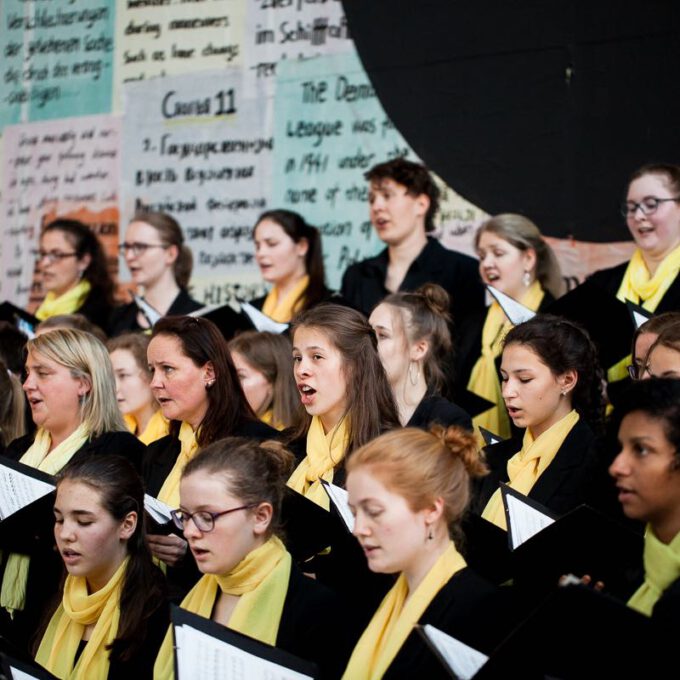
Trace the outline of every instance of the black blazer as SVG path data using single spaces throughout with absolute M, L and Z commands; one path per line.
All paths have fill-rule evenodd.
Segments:
M 409 427 L 418 427 L 427 430 L 431 424 L 439 424 L 445 427 L 456 425 L 468 430 L 472 431 L 472 421 L 469 415 L 462 408 L 438 395 L 427 395 L 421 400 L 406 426 Z
M 111 315 L 113 311 L 113 307 L 109 303 L 105 302 L 103 296 L 97 291 L 91 290 L 81 306 L 75 313 L 83 315 L 91 322 L 96 325 L 106 333 L 108 333 Z
M 31 559 L 29 567 L 25 610 L 15 613 L 14 619 L 10 619 L 5 610 L 0 610 L 0 634 L 8 638 L 20 649 L 26 651 L 39 627 L 43 615 L 48 604 L 59 588 L 59 583 L 64 571 L 63 563 L 55 545 L 54 536 L 54 518 L 50 512 L 40 523 L 26 528 L 26 532 L 20 536 L 6 536 L 0 548 L 5 551 L 31 555 Z M 71 460 L 76 461 L 91 455 L 113 454 L 125 457 L 140 469 L 142 455 L 146 447 L 135 437 L 127 432 L 108 432 L 87 443 L 76 452 Z M 17 462 L 34 441 L 32 436 L 25 436 L 13 441 L 4 454 Z M 3 562 L 0 577 L 0 582 L 4 574 L 5 562 Z
M 347 601 L 322 584 L 303 575 L 299 568 L 293 564 L 287 593 L 283 609 L 276 642 L 276 646 L 290 653 L 318 664 L 321 670 L 321 677 L 325 679 L 340 678 L 346 666 L 354 646 L 362 630 L 360 623 Z
M 458 327 L 469 314 L 484 307 L 484 290 L 479 275 L 477 260 L 461 253 L 446 248 L 436 239 L 428 237 L 426 245 L 410 266 L 400 286 L 399 291 L 412 291 L 426 283 L 435 283 L 440 285 L 450 294 L 450 309 L 454 324 Z M 342 280 L 341 293 L 351 306 L 369 316 L 372 310 L 389 292 L 385 287 L 388 264 L 388 249 L 384 250 L 376 256 L 351 265 L 345 272 Z
M 109 326 L 109 333 L 112 337 L 127 332 L 132 332 L 144 330 L 137 322 L 137 316 L 139 309 L 134 301 L 127 304 L 115 308 L 111 316 L 111 320 Z M 186 315 L 203 307 L 200 303 L 190 297 L 186 289 L 180 289 L 180 291 L 172 303 L 167 312 L 166 316 Z
M 469 568 L 464 568 L 452 576 L 431 602 L 419 621 L 420 625 L 429 624 L 482 652 L 489 654 L 508 632 L 510 624 L 509 616 L 510 602 L 506 589 L 498 589 Z M 409 636 L 384 675 L 384 680 L 409 680 L 420 678 L 429 680 L 446 679 L 451 677 L 415 630 Z
M 528 495 L 532 499 L 546 506 L 558 515 L 562 515 L 584 503 L 590 503 L 602 495 L 604 486 L 610 486 L 612 481 L 604 478 L 601 462 L 600 444 L 596 436 L 588 425 L 581 418 L 571 430 L 553 460 L 535 483 Z M 507 462 L 515 454 L 521 450 L 522 442 L 521 438 L 513 438 L 484 448 L 489 474 L 477 481 L 473 503 L 473 511 L 480 515 L 500 483 L 508 481 Z

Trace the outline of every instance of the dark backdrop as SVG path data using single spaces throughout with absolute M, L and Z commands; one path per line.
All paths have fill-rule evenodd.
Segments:
M 548 235 L 594 241 L 622 240 L 629 236 L 618 210 L 629 173 L 647 161 L 680 161 L 680 4 L 679 0 L 471 0 L 344 0 L 349 27 L 364 65 L 388 114 L 417 154 L 455 190 L 490 214 L 511 211 L 526 214 Z

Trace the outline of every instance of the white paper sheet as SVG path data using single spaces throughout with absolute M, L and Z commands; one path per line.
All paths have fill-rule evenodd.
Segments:
M 353 532 L 354 526 L 354 517 L 350 509 L 348 501 L 348 495 L 347 491 L 336 485 L 324 482 L 323 485 L 330 498 L 350 532 Z
M 39 680 L 38 676 L 30 674 L 22 670 L 20 670 L 10 665 L 11 674 L 12 676 L 12 680 Z
M 172 520 L 171 512 L 172 508 L 156 498 L 153 497 L 148 494 L 145 494 L 144 499 L 144 506 L 146 511 L 152 516 L 154 520 L 160 524 L 164 524 Z
M 518 325 L 533 318 L 537 313 L 492 286 L 486 286 L 491 294 L 496 300 L 503 310 L 507 317 L 513 325 Z
M 272 319 L 247 302 L 242 302 L 241 307 L 242 311 L 248 316 L 258 331 L 279 334 L 283 333 L 289 326 L 289 324 L 277 322 Z
M 174 626 L 177 648 L 178 680 L 306 680 L 312 677 L 286 668 L 245 651 L 235 646 L 215 638 L 187 625 Z
M 509 517 L 508 528 L 511 538 L 513 550 L 554 522 L 555 520 L 512 495 L 508 494 L 504 497 L 507 505 Z
M 450 668 L 460 680 L 470 680 L 486 662 L 489 657 L 431 625 L 427 624 L 423 628 L 424 633 L 446 661 Z
M 34 478 L 8 467 L 0 466 L 0 520 L 3 520 L 23 508 L 50 493 L 55 489 L 55 485 Z

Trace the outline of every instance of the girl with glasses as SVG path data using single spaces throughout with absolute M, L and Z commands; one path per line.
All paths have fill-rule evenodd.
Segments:
M 46 292 L 46 296 L 36 312 L 36 317 L 42 321 L 56 315 L 79 313 L 104 330 L 108 330 L 113 304 L 114 283 L 107 269 L 106 257 L 101 242 L 88 226 L 76 220 L 58 219 L 49 224 L 41 234 L 37 261 L 42 287 Z
M 12 441 L 5 453 L 6 457 L 55 476 L 69 462 L 106 454 L 116 454 L 126 458 L 139 470 L 145 446 L 128 432 L 116 402 L 113 370 L 105 346 L 90 333 L 71 329 L 52 329 L 27 342 L 26 377 L 23 387 L 37 432 Z M 24 647 L 37 626 L 37 621 L 47 601 L 56 590 L 61 567 L 53 547 L 52 528 L 49 517 L 13 535 L 3 534 L 0 548 L 3 552 L 0 600 L 0 634 L 10 637 Z
M 120 248 L 139 295 L 162 316 L 188 314 L 200 308 L 201 304 L 191 298 L 187 290 L 192 270 L 192 252 L 185 243 L 181 227 L 176 220 L 166 213 L 158 212 L 143 212 L 135 215 L 128 227 Z M 111 323 L 111 336 L 125 332 L 151 328 L 152 324 L 143 310 L 134 301 L 115 309 Z
M 168 435 L 150 444 L 143 462 L 143 471 L 147 492 L 172 508 L 179 506 L 179 486 L 182 468 L 196 455 L 198 450 L 223 437 L 240 436 L 269 439 L 277 436 L 277 431 L 257 419 L 244 396 L 225 340 L 215 325 L 206 318 L 183 317 L 164 317 L 155 326 L 146 352 L 151 375 L 151 389 L 165 418 L 170 422 Z M 187 557 L 187 542 L 178 536 L 149 534 L 148 539 L 153 555 L 167 565 L 167 573 L 174 595 L 184 595 L 197 578 L 195 566 Z
M 640 377 L 645 378 L 680 378 L 680 323 L 677 322 L 664 328 L 651 346 L 646 356 L 645 365 L 645 373 Z
M 634 333 L 631 349 L 631 363 L 628 367 L 629 377 L 633 380 L 639 380 L 646 376 L 647 357 L 650 349 L 661 333 L 671 326 L 680 325 L 680 313 L 676 312 L 668 312 L 654 316 L 640 326 Z
M 284 497 L 286 480 L 293 462 L 293 455 L 276 442 L 257 443 L 241 438 L 228 438 L 212 443 L 188 463 L 181 476 L 178 510 L 174 514 L 203 576 L 182 601 L 183 608 L 261 641 L 320 664 L 323 678 L 338 677 L 356 637 L 344 603 L 328 589 L 300 573 L 279 537 L 281 505 Z M 154 669 L 154 680 L 165 680 L 173 677 L 172 631 L 168 631 Z
M 147 359 L 148 337 L 140 333 L 126 333 L 108 341 L 107 345 L 114 372 L 116 384 L 116 394 L 118 405 L 130 432 L 147 445 L 167 435 L 169 431 L 169 424 L 162 414 L 150 386 L 151 377 Z
M 75 680 L 129 678 L 150 678 L 154 661 L 168 625 L 169 613 L 163 576 L 153 564 L 145 539 L 143 525 L 143 489 L 141 479 L 129 463 L 118 456 L 96 456 L 69 464 L 59 476 L 54 511 L 54 539 L 67 573 L 56 609 L 52 613 L 37 649 L 36 661 L 56 676 Z

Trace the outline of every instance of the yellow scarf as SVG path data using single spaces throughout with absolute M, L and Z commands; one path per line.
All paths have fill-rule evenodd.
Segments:
M 285 425 L 279 421 L 275 421 L 273 411 L 272 409 L 268 409 L 268 410 L 264 412 L 260 418 L 261 421 L 273 427 L 279 431 L 286 429 Z
M 666 256 L 657 269 L 653 277 L 651 277 L 640 250 L 636 249 L 629 263 L 616 296 L 622 302 L 629 300 L 649 311 L 654 312 L 680 271 L 680 245 Z M 607 370 L 607 378 L 609 382 L 614 382 L 628 377 L 627 367 L 631 362 L 631 356 L 629 355 Z
M 552 462 L 567 436 L 579 420 L 579 414 L 573 409 L 569 413 L 535 439 L 527 427 L 523 440 L 522 449 L 507 462 L 507 469 L 510 487 L 527 496 L 536 482 L 544 471 Z M 494 524 L 507 531 L 506 521 L 500 488 L 492 495 L 481 516 Z
M 304 304 L 304 293 L 309 283 L 309 277 L 305 274 L 283 299 L 279 299 L 279 291 L 276 285 L 269 292 L 265 300 L 262 308 L 262 312 L 274 320 L 281 323 L 286 323 L 290 322 L 294 315 Z
M 163 416 L 161 411 L 157 410 L 152 416 L 143 432 L 137 435 L 137 423 L 134 417 L 130 414 L 124 414 L 123 418 L 128 429 L 132 434 L 136 434 L 137 438 L 143 443 L 147 445 L 164 437 L 169 434 L 169 421 Z
M 205 574 L 181 602 L 181 608 L 210 619 L 219 590 L 224 593 L 241 596 L 229 620 L 228 627 L 270 645 L 275 645 L 290 578 L 292 559 L 281 541 L 275 536 L 250 553 L 230 572 L 224 575 Z M 154 668 L 154 680 L 168 680 L 174 677 L 173 642 L 172 631 L 170 627 L 160 649 Z
M 157 498 L 172 508 L 179 508 L 179 488 L 182 472 L 187 463 L 193 458 L 198 449 L 198 445 L 194 431 L 188 423 L 182 422 L 179 433 L 179 439 L 181 443 L 181 450 L 172 469 L 165 480 L 158 494 Z
M 88 280 L 81 280 L 78 284 L 58 297 L 53 291 L 47 293 L 43 301 L 34 315 L 41 321 L 54 316 L 74 313 L 79 310 L 92 288 Z
M 654 606 L 663 593 L 676 579 L 680 578 L 680 533 L 677 534 L 669 544 L 662 543 L 653 532 L 652 528 L 648 525 L 645 534 L 645 539 L 643 559 L 644 563 L 644 582 L 633 595 L 628 602 L 628 606 L 650 617 Z
M 82 424 L 73 433 L 50 452 L 51 438 L 49 433 L 42 428 L 37 431 L 33 444 L 23 455 L 19 462 L 52 475 L 56 474 L 68 463 L 71 458 L 88 440 L 90 434 Z M 30 561 L 30 556 L 10 552 L 7 559 L 0 592 L 0 606 L 5 608 L 12 617 L 15 610 L 23 610 L 26 598 L 26 590 Z
M 511 436 L 510 421 L 501 394 L 501 389 L 495 360 L 501 353 L 504 339 L 512 326 L 499 304 L 495 300 L 488 309 L 482 332 L 482 353 L 472 369 L 467 389 L 496 405 L 473 418 L 474 429 L 477 434 L 479 444 L 484 445 L 478 430 L 480 426 L 506 439 Z M 544 296 L 544 291 L 538 281 L 533 281 L 520 301 L 523 305 L 534 311 L 538 309 Z
M 42 639 L 35 660 L 58 678 L 72 680 L 106 680 L 109 672 L 109 650 L 105 648 L 111 644 L 117 635 L 120 617 L 120 599 L 129 558 L 126 558 L 106 585 L 99 591 L 88 595 L 86 578 L 68 575 L 66 579 L 62 602 L 53 615 Z M 74 668 L 74 660 L 86 626 L 95 624 L 90 637 Z
M 332 482 L 334 469 L 345 457 L 349 436 L 346 417 L 342 419 L 329 433 L 325 435 L 321 419 L 317 416 L 313 416 L 306 439 L 306 456 L 294 471 L 288 481 L 288 486 L 328 510 L 329 506 L 329 499 L 320 480 Z
M 450 580 L 452 576 L 466 566 L 466 562 L 456 549 L 451 541 L 449 546 L 439 558 L 413 593 L 409 594 L 406 577 L 402 573 L 393 587 L 387 594 L 356 645 L 343 676 L 343 680 L 376 680 L 382 678 L 416 624 L 439 591 Z

